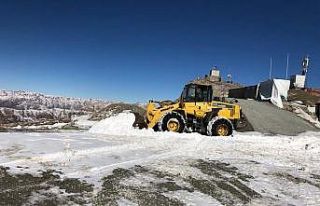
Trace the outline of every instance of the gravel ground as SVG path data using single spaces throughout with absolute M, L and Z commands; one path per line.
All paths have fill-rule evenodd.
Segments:
M 280 109 L 268 103 L 251 100 L 239 100 L 239 104 L 240 104 L 242 108 L 244 113 L 253 127 L 255 131 L 263 133 L 277 134 L 290 135 L 296 135 L 303 132 L 308 131 L 320 131 L 301 118 L 290 112 L 285 110 Z
M 255 180 L 253 176 L 238 172 L 239 169 L 227 163 L 216 161 L 201 160 L 190 160 L 191 167 L 198 170 L 203 175 L 207 175 L 205 179 L 192 176 L 185 177 L 180 174 L 174 174 L 143 166 L 137 165 L 129 169 L 121 168 L 114 169 L 110 175 L 105 176 L 99 181 L 103 182 L 100 190 L 94 192 L 93 185 L 81 180 L 74 178 L 60 178 L 61 172 L 52 170 L 42 171 L 40 175 L 35 176 L 29 173 L 19 174 L 14 174 L 10 173 L 10 168 L 0 167 L 0 205 L 33 205 L 121 205 L 121 200 L 126 200 L 125 206 L 129 203 L 129 205 L 163 205 L 182 206 L 187 204 L 180 200 L 178 196 L 171 193 L 185 192 L 187 194 L 202 194 L 217 201 L 214 205 L 244 205 L 262 198 L 262 195 L 248 186 L 251 180 Z

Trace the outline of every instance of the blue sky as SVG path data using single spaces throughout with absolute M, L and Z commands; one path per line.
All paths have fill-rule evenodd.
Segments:
M 273 77 L 285 77 L 286 54 L 290 53 L 289 74 L 300 72 L 301 58 L 307 54 L 311 56 L 311 67 L 308 81 L 310 86 L 320 87 L 320 1 L 271 0 L 259 1 L 215 0 L 179 1 L 175 0 L 143 1 L 119 1 L 43 0 L 2 0 L 0 6 L 0 69 L 1 73 L 0 88 L 30 90 L 56 95 L 143 102 L 149 99 L 174 99 L 178 97 L 184 84 L 197 76 L 204 76 L 212 66 L 218 66 L 224 77 L 229 73 L 233 76 L 234 81 L 247 85 L 252 85 L 268 78 L 269 72 L 269 58 L 273 57 Z

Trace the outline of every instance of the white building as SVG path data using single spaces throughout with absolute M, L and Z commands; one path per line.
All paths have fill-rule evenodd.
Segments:
M 283 107 L 282 99 L 287 100 L 289 88 L 290 86 L 290 82 L 289 80 L 279 79 L 271 79 L 273 80 L 268 80 L 260 83 L 258 86 L 259 89 L 258 89 L 261 101 L 262 100 L 268 100 L 272 103 L 280 108 L 284 108 Z
M 209 79 L 212 81 L 221 81 L 220 71 L 215 67 L 214 68 L 210 70 Z
M 305 88 L 305 86 L 306 76 L 304 75 L 292 75 L 290 80 L 290 84 L 291 88 Z

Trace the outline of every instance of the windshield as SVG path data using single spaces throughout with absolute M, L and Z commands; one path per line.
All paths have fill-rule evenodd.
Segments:
M 204 102 L 211 101 L 211 91 L 210 87 L 206 86 L 197 85 L 189 85 L 185 87 L 182 94 L 182 98 L 184 102 L 196 102 L 194 101 L 200 102 Z

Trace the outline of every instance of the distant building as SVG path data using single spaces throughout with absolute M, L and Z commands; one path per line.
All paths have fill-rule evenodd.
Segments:
M 210 70 L 209 79 L 211 81 L 215 81 L 213 82 L 219 81 L 220 83 L 221 79 L 220 72 L 217 68 L 218 67 L 214 67 L 214 68 Z
M 299 75 L 292 75 L 290 79 L 290 87 L 293 88 L 301 88 L 299 89 L 305 88 L 306 75 L 305 77 L 305 75 L 301 75 L 297 74 Z
M 265 81 L 261 82 L 257 85 L 246 87 L 233 89 L 229 90 L 229 97 L 231 98 L 250 99 L 267 100 L 269 101 L 280 108 L 284 108 L 283 107 L 282 99 L 287 99 L 289 89 L 290 85 L 290 81 L 289 80 L 281 79 L 272 79 Z
M 291 76 L 290 81 L 290 86 L 291 88 L 295 88 L 304 89 L 306 86 L 306 82 L 307 78 L 306 78 L 309 67 L 310 62 L 310 58 L 307 56 L 303 58 L 302 63 L 302 69 L 301 74 L 293 75 Z
M 231 74 L 228 75 L 227 80 L 228 81 L 223 81 L 220 75 L 220 71 L 216 68 L 218 67 L 214 67 L 210 70 L 209 74 L 204 76 L 204 78 L 195 78 L 197 79 L 191 81 L 191 83 L 202 84 L 207 85 L 211 85 L 213 90 L 213 96 L 216 97 L 220 98 L 224 97 L 228 97 L 229 91 L 231 89 L 233 89 L 241 87 L 241 85 L 233 83 Z

